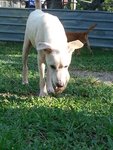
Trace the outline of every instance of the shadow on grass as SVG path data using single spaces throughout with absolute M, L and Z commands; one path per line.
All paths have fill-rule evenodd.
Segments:
M 71 65 L 72 68 L 75 69 L 82 70 L 97 71 L 112 71 L 113 69 L 113 60 L 112 55 L 113 57 L 113 51 L 109 49 L 110 50 L 106 50 L 99 48 L 94 48 L 93 51 L 93 55 L 89 54 L 86 50 L 85 48 L 82 48 L 80 56 L 78 56 L 75 54 L 73 54 Z
M 73 149 L 77 150 L 82 149 L 109 149 L 113 148 L 112 142 L 113 132 L 112 133 L 113 127 L 113 118 L 108 114 L 108 110 L 107 106 L 103 114 L 102 106 L 97 110 L 92 107 L 91 105 L 89 109 L 84 110 L 84 105 L 81 105 L 73 107 L 74 103 L 68 99 L 64 105 L 62 100 L 57 100 L 57 104 L 60 107 L 56 106 L 56 101 L 51 102 L 51 99 L 44 103 L 40 100 L 34 100 L 30 102 L 25 101 L 20 103 L 19 105 L 16 103 L 12 103 L 4 101 L 0 110 L 1 117 L 0 122 L 0 148 L 3 149 L 22 149 L 27 150 L 36 149 L 43 150 L 41 149 L 54 150 L 62 150 L 66 149 L 68 150 Z M 51 104 L 51 106 L 48 105 Z
M 38 82 L 39 82 L 37 70 L 38 70 L 36 59 L 36 56 L 34 55 L 29 57 L 29 64 L 28 62 L 29 70 L 29 78 L 30 84 L 27 86 L 23 86 L 22 83 L 22 60 L 21 56 L 17 55 L 10 55 L 3 57 L 3 55 L 1 55 L 0 58 L 1 58 L 0 63 L 0 93 L 8 93 L 21 95 L 23 94 L 27 95 L 26 94 L 30 95 L 31 93 L 36 93 L 36 85 L 38 91 Z M 34 91 L 35 89 L 35 92 Z

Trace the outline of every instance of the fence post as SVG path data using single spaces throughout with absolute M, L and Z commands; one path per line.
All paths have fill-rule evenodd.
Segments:
M 41 9 L 41 0 L 35 0 L 35 8 L 37 9 Z
M 76 10 L 77 0 L 73 0 L 72 5 L 73 3 L 73 10 Z

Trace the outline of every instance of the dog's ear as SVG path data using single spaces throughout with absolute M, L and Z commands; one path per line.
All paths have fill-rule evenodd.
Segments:
M 69 42 L 68 44 L 68 48 L 69 52 L 72 52 L 70 53 L 74 52 L 74 50 L 82 48 L 84 45 L 81 41 L 77 40 L 75 41 Z
M 39 42 L 37 46 L 36 47 L 37 51 L 43 50 L 48 53 L 51 53 L 52 49 L 51 51 L 51 45 L 49 43 L 43 42 Z

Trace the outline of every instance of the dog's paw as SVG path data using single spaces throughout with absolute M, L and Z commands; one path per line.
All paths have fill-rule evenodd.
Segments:
M 55 92 L 53 88 L 48 88 L 47 90 L 49 94 L 54 94 Z
M 45 97 L 49 94 L 47 92 L 40 92 L 39 97 Z

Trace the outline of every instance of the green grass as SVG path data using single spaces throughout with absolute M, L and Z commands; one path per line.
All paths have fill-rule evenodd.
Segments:
M 112 150 L 113 148 L 113 87 L 105 84 L 101 82 L 95 82 L 93 78 L 84 78 L 76 77 L 72 76 L 68 85 L 67 89 L 61 94 L 53 97 L 49 96 L 45 98 L 40 98 L 36 95 L 39 91 L 39 76 L 37 70 L 36 53 L 34 49 L 33 49 L 29 58 L 29 85 L 24 87 L 21 83 L 21 75 L 22 65 L 21 61 L 22 45 L 21 43 L 9 43 L 1 42 L 0 45 L 0 150 Z M 96 49 L 94 50 L 94 54 L 92 57 L 87 50 L 83 49 L 80 56 L 73 55 L 72 63 L 69 70 L 74 69 L 96 71 L 113 71 L 113 52 Z
M 71 65 L 75 68 L 74 69 L 84 70 L 97 71 L 113 71 L 113 51 L 101 49 L 102 48 L 93 48 L 93 53 L 95 54 L 91 55 L 87 49 L 82 49 L 81 54 L 81 56 L 80 57 L 76 55 L 73 55 L 73 60 Z

